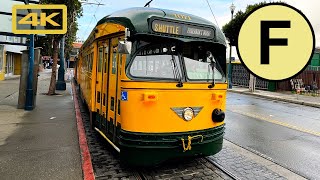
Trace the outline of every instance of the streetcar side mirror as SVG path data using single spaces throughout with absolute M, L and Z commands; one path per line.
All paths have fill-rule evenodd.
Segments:
M 118 46 L 118 52 L 124 54 L 131 54 L 132 44 L 132 42 L 128 41 L 119 41 Z

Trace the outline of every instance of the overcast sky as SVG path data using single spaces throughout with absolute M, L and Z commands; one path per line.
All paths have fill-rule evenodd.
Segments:
M 83 5 L 83 16 L 79 20 L 79 30 L 76 36 L 81 40 L 85 40 L 88 36 L 96 24 L 100 19 L 113 12 L 119 10 L 134 7 L 143 7 L 145 3 L 150 0 L 86 0 L 89 2 L 96 3 L 100 2 L 105 5 L 96 6 L 98 5 Z M 216 24 L 216 23 L 207 4 L 207 0 L 153 0 L 151 7 L 175 10 L 192 14 L 197 15 L 204 18 L 209 20 Z M 263 1 L 259 0 L 208 0 L 219 25 L 221 27 L 225 24 L 231 19 L 230 6 L 233 2 L 236 7 L 236 12 L 240 10 L 244 11 L 247 5 Z M 320 48 L 320 0 L 282 0 L 302 11 L 307 17 L 310 21 L 312 25 L 315 32 L 316 38 L 316 45 Z M 265 0 L 268 2 L 269 0 Z

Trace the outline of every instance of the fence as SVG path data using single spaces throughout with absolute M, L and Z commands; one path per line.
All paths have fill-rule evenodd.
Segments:
M 249 79 L 250 73 L 244 68 L 242 64 L 232 64 L 232 84 L 236 86 L 245 87 L 249 87 Z M 259 78 L 256 78 L 256 89 L 264 89 L 264 90 L 268 89 L 269 82 Z

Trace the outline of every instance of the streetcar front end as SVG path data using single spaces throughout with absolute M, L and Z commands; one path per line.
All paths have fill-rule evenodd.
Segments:
M 121 117 L 121 123 L 119 129 L 119 143 L 121 151 L 120 154 L 121 161 L 134 166 L 146 166 L 155 165 L 168 160 L 175 159 L 180 159 L 184 157 L 207 156 L 215 154 L 221 150 L 223 141 L 226 94 L 227 85 L 226 81 L 225 46 L 220 44 L 200 42 L 192 42 L 174 41 L 169 39 L 157 37 L 157 41 L 150 36 L 145 39 L 141 37 L 139 41 L 135 41 L 133 45 L 136 51 L 130 55 L 125 68 L 125 75 L 122 76 L 121 85 L 121 103 L 120 107 Z

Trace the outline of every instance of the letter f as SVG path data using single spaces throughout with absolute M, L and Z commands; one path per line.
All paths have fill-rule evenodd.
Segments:
M 270 49 L 269 49 L 271 45 L 274 46 L 287 46 L 288 44 L 288 39 L 284 39 L 276 38 L 278 39 L 272 38 L 271 40 L 270 35 L 270 28 L 290 28 L 290 21 L 261 21 L 261 64 L 269 64 L 270 56 Z

